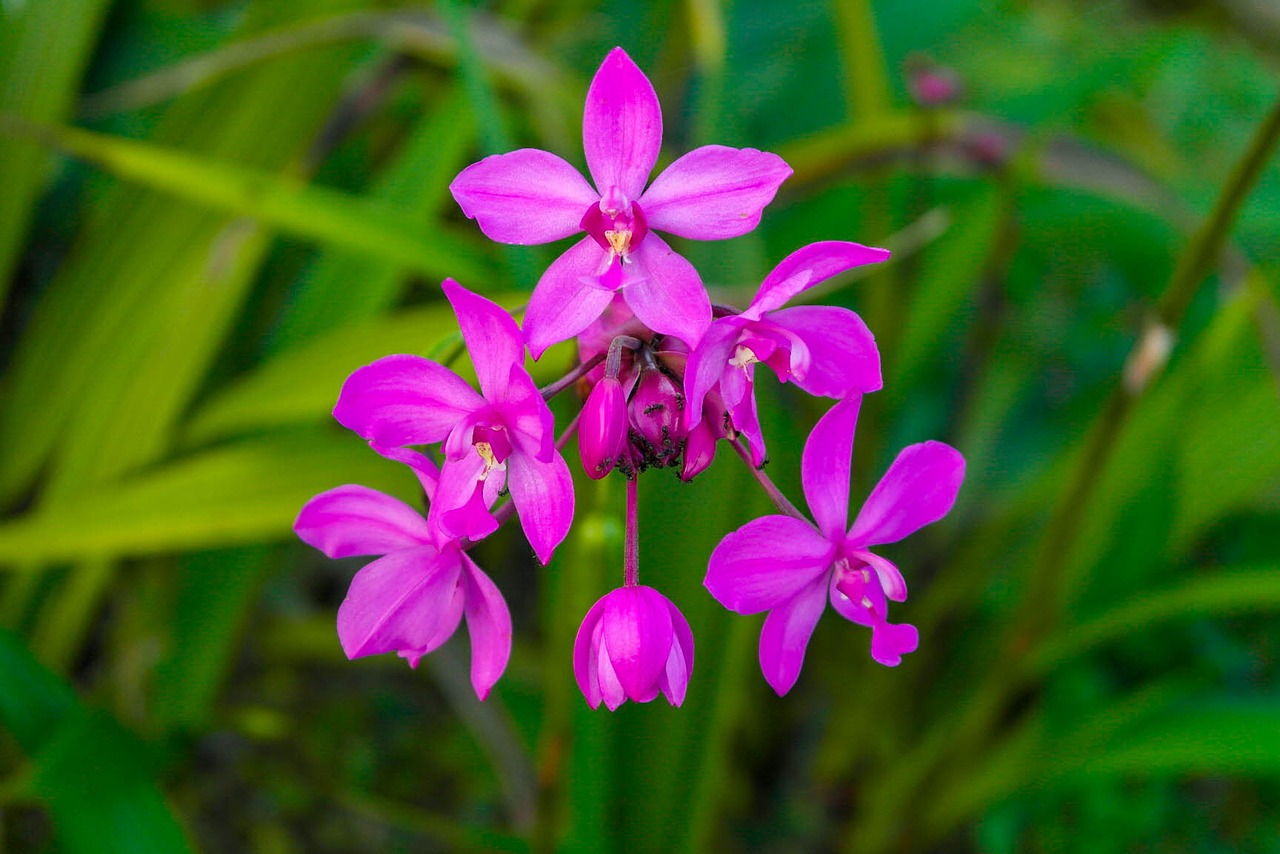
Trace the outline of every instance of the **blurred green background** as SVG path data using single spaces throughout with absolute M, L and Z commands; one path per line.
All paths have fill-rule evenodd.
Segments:
M 0 0 L 0 848 L 17 851 L 750 850 L 755 851 L 1280 851 L 1280 392 L 1280 172 L 1274 164 L 1280 6 L 1245 0 L 877 0 L 420 3 L 355 0 Z M 291 538 L 292 517 L 312 493 L 354 481 L 413 498 L 413 481 L 327 415 L 347 372 L 386 353 L 450 354 L 458 337 L 438 284 L 446 274 L 515 307 L 559 248 L 492 246 L 448 197 L 448 181 L 479 156 L 529 145 L 581 162 L 580 109 L 589 77 L 610 47 L 622 44 L 654 81 L 665 111 L 664 161 L 710 142 L 778 151 L 796 169 L 754 234 L 724 243 L 680 244 L 721 301 L 745 302 L 771 265 L 809 241 L 847 238 L 896 250 L 892 265 L 814 296 L 859 310 L 881 341 L 887 387 L 863 402 L 853 489 L 859 501 L 902 445 L 932 437 L 956 444 L 969 460 L 967 483 L 950 518 L 886 552 L 901 565 L 913 595 L 894 615 L 921 627 L 921 649 L 891 671 L 870 661 L 867 631 L 826 614 L 796 689 L 778 700 L 754 660 L 760 620 L 724 612 L 700 586 L 709 552 L 722 535 L 769 508 L 730 453 L 688 487 L 659 471 L 641 480 L 641 571 L 685 612 L 697 636 L 697 663 L 684 709 L 654 703 L 591 713 L 573 684 L 569 650 L 586 607 L 621 579 L 621 481 L 579 482 L 575 531 L 545 570 L 511 530 L 475 550 L 511 604 L 517 637 L 509 671 L 483 706 L 470 691 L 463 634 L 413 672 L 393 656 L 347 663 L 334 635 L 335 610 L 359 561 L 330 562 Z M 795 498 L 802 439 L 826 405 L 762 380 L 771 475 Z M 953 104 L 919 105 L 907 83 L 932 63 L 954 70 L 963 88 Z M 562 346 L 539 363 L 543 383 L 565 371 L 573 355 Z

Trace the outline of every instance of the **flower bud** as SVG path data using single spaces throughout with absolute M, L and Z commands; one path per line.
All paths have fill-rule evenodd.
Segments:
M 672 465 L 678 460 L 683 449 L 686 433 L 684 423 L 684 395 L 675 381 L 660 369 L 647 369 L 642 373 L 629 405 L 629 419 L 632 430 L 632 444 L 646 466 L 661 467 Z
M 606 376 L 594 386 L 583 407 L 578 430 L 580 455 L 587 474 L 594 479 L 602 478 L 612 470 L 618 456 L 624 449 L 627 433 L 627 418 L 625 396 L 619 380 Z
M 682 705 L 693 665 L 693 636 L 687 621 L 671 601 L 651 587 L 636 585 L 616 589 L 596 602 L 585 617 L 575 640 L 574 653 L 574 671 L 579 687 L 590 706 L 595 709 L 603 702 L 612 712 L 628 699 L 646 703 L 661 693 L 675 706 Z

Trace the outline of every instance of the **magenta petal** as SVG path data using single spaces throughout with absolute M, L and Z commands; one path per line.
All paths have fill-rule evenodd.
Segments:
M 583 120 L 583 138 L 586 160 L 596 187 L 603 196 L 614 186 L 630 200 L 638 200 L 658 156 L 662 135 L 662 119 L 659 101 L 651 83 L 621 47 L 617 47 L 608 54 L 593 79 L 586 97 Z
M 531 353 L 536 360 L 551 345 L 574 337 L 596 320 L 609 304 L 613 294 L 589 283 L 598 276 L 600 266 L 606 255 L 591 237 L 586 237 L 568 249 L 553 262 L 542 275 L 530 298 L 523 322 L 524 335 Z
M 908 624 L 891 624 L 884 621 L 872 627 L 871 654 L 874 660 L 885 666 L 894 667 L 900 664 L 903 655 L 913 652 L 917 649 L 919 637 L 915 626 Z
M 960 453 L 942 442 L 929 441 L 909 446 L 900 453 L 865 502 L 849 533 L 850 541 L 860 546 L 892 543 L 945 516 L 952 507 L 964 477 L 965 463 Z
M 689 430 L 700 422 L 705 398 L 727 370 L 740 370 L 729 365 L 742 324 L 734 318 L 723 318 L 712 322 L 696 348 L 689 355 L 685 370 L 686 417 Z
M 509 378 L 516 366 L 523 372 L 524 356 L 524 341 L 519 329 L 509 314 L 495 303 L 464 288 L 452 279 L 445 279 L 441 287 L 456 313 L 464 341 L 485 398 L 492 403 L 507 398 Z
M 890 256 L 890 251 L 842 241 L 825 241 L 807 245 L 797 250 L 782 261 L 765 277 L 753 301 L 744 315 L 757 320 L 763 313 L 780 307 L 796 294 L 848 269 L 885 260 Z
M 420 514 L 402 501 L 367 487 L 356 485 L 345 485 L 322 493 L 309 500 L 300 511 L 294 525 L 294 530 L 301 539 L 334 559 L 364 555 L 381 555 L 426 544 L 431 540 L 427 524 Z
M 689 152 L 675 161 L 656 178 L 640 199 L 650 228 L 693 239 L 708 240 L 731 238 L 748 233 L 758 225 L 763 208 L 773 199 L 780 184 L 793 173 L 791 168 L 777 155 L 752 149 L 737 149 L 719 145 L 708 145 Z
M 456 631 L 461 621 L 464 609 L 466 595 L 463 584 L 456 584 L 453 594 L 440 617 L 431 636 L 419 646 L 401 648 L 397 650 L 397 655 L 406 660 L 410 667 L 416 669 L 420 662 L 421 658 L 443 645 Z
M 853 443 L 861 397 L 856 395 L 837 402 L 818 422 L 808 438 L 803 452 L 801 469 L 802 483 L 807 502 L 820 528 L 829 540 L 836 541 L 843 534 L 848 514 L 850 469 Z
M 603 621 L 596 626 L 592 641 L 595 654 L 595 665 L 592 673 L 596 684 L 596 688 L 609 711 L 614 711 L 626 701 L 627 695 L 618 677 L 603 639 L 604 627 Z
M 675 706 L 681 706 L 685 698 L 689 679 L 692 672 L 694 661 L 694 638 L 688 623 L 681 612 L 670 600 L 666 600 L 674 633 L 674 638 L 664 672 L 660 678 L 659 687 L 669 703 Z
M 428 524 L 440 533 L 445 540 L 466 538 L 478 541 L 497 530 L 498 523 L 488 511 L 488 504 L 480 480 L 486 463 L 472 450 L 459 460 L 445 460 L 435 497 L 430 506 L 427 518 Z M 500 477 L 500 472 L 490 472 L 489 479 Z
M 834 557 L 835 547 L 808 523 L 788 516 L 773 515 L 754 520 L 725 536 L 712 552 L 704 584 L 713 597 L 725 607 L 742 614 L 750 614 L 777 607 L 811 582 L 829 567 Z
M 575 678 L 581 691 L 591 708 L 596 709 L 602 700 L 602 695 L 596 670 L 596 663 L 599 659 L 600 651 L 599 647 L 600 641 L 599 622 L 604 610 L 606 596 L 597 601 L 588 612 L 581 624 L 575 639 L 573 658 Z
M 887 559 L 868 551 L 857 551 L 850 556 L 861 560 L 871 567 L 885 596 L 890 600 L 900 602 L 905 601 L 907 597 L 907 587 L 905 581 L 896 565 Z
M 514 454 L 507 460 L 508 474 L 507 483 L 525 534 L 540 562 L 544 564 L 548 563 L 555 549 L 566 535 L 572 522 L 574 502 L 571 476 L 567 464 L 557 451 L 550 462 L 542 462 L 523 454 Z
M 827 598 L 827 585 L 825 579 L 819 578 L 800 590 L 795 596 L 771 610 L 763 626 L 759 643 L 759 659 L 764 677 L 779 696 L 787 694 L 799 676 L 808 642 L 824 609 Z
M 428 500 L 432 500 L 439 480 L 439 468 L 435 462 L 420 452 L 407 448 L 381 447 L 371 442 L 371 448 L 377 453 L 387 459 L 403 463 L 412 469 L 420 484 Z
M 711 307 L 707 293 L 695 268 L 657 235 L 650 233 L 643 244 L 630 254 L 631 265 L 635 270 L 623 292 L 626 302 L 640 321 L 654 331 L 675 336 L 692 348 L 696 347 L 711 323 Z
M 521 149 L 509 153 L 490 156 L 465 168 L 450 185 L 451 192 L 466 216 L 476 220 L 483 233 L 492 240 L 505 243 L 527 245 L 551 242 L 579 232 L 583 212 L 600 198 L 575 167 L 556 155 L 538 149 Z
M 651 697 L 665 669 L 671 647 L 675 641 L 671 616 L 666 598 L 649 586 L 622 587 L 608 594 L 601 622 L 604 645 L 618 680 L 629 698 L 642 703 Z
M 811 395 L 838 398 L 854 393 L 870 393 L 882 388 L 881 360 L 873 335 L 859 316 L 849 309 L 823 306 L 801 306 L 779 310 L 770 314 L 767 321 L 782 327 L 799 338 L 809 351 L 810 362 L 803 376 L 798 374 L 793 377 L 795 384 Z
M 504 671 L 509 659 L 512 643 L 512 625 L 509 611 L 500 592 L 489 577 L 465 555 L 462 555 L 463 581 L 466 593 L 465 612 L 472 650 L 471 677 L 473 687 L 479 699 L 484 700 Z
M 460 565 L 456 554 L 442 554 L 432 547 L 420 547 L 395 552 L 369 564 L 357 573 L 338 612 L 338 632 L 345 653 L 350 658 L 393 651 L 410 650 L 420 655 L 431 649 L 433 642 L 438 642 L 438 628 L 452 613 L 451 605 L 459 578 Z
M 442 441 L 461 418 L 484 405 L 484 400 L 464 381 L 450 370 L 436 363 L 415 355 L 391 355 L 354 371 L 344 384 L 333 412 L 334 417 L 346 427 L 379 447 L 397 447 L 413 444 L 426 444 Z

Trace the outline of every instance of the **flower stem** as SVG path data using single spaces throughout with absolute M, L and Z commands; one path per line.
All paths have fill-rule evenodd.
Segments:
M 571 385 L 605 359 L 605 354 L 598 354 L 587 361 L 580 364 L 571 370 L 562 378 L 540 389 L 541 394 L 544 400 L 549 400 Z
M 627 480 L 625 547 L 624 558 L 624 584 L 628 587 L 638 586 L 638 548 L 637 487 L 638 477 Z
M 808 522 L 810 521 L 781 491 L 772 481 L 764 471 L 752 465 L 750 455 L 737 438 L 727 440 L 738 455 L 744 462 L 778 509 L 789 516 Z

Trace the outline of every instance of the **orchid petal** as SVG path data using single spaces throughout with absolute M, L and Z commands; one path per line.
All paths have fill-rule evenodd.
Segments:
M 735 370 L 728 363 L 733 354 L 735 344 L 742 324 L 734 318 L 722 318 L 712 322 L 696 348 L 690 353 L 685 370 L 686 420 L 688 429 L 695 427 L 702 419 L 703 404 L 707 395 L 727 370 Z
M 507 401 L 500 406 L 502 420 L 508 430 L 513 447 L 544 462 L 550 461 L 555 451 L 554 417 L 536 384 L 522 365 L 513 365 L 508 382 Z
M 508 313 L 495 303 L 466 289 L 451 279 L 445 279 L 442 288 L 457 316 L 461 333 L 485 398 L 490 402 L 498 402 L 507 398 L 509 378 L 517 365 L 523 373 L 524 355 L 523 338 L 515 322 Z
M 638 199 L 657 159 L 662 139 L 662 119 L 660 105 L 652 84 L 621 47 L 617 47 L 608 54 L 590 84 L 585 103 L 583 121 L 583 142 L 587 164 L 596 187 L 602 196 L 614 186 L 630 200 Z
M 825 607 L 827 596 L 827 586 L 824 579 L 819 578 L 800 590 L 795 596 L 771 610 L 763 625 L 759 643 L 759 659 L 764 677 L 779 696 L 785 695 L 793 686 L 799 676 L 808 642 Z
M 674 638 L 664 671 L 659 682 L 659 688 L 673 706 L 681 706 L 685 698 L 689 679 L 692 672 L 694 661 L 694 638 L 688 622 L 678 608 L 664 597 L 670 614 Z
M 777 607 L 794 596 L 830 566 L 836 548 L 807 522 L 789 516 L 773 515 L 756 519 L 725 536 L 712 552 L 704 584 L 713 597 L 725 607 L 741 614 L 751 614 Z
M 626 701 L 627 694 L 619 679 L 604 641 L 604 625 L 602 620 L 596 627 L 593 634 L 592 647 L 595 657 L 592 673 L 595 683 L 595 688 L 609 710 L 614 711 Z
M 744 315 L 757 320 L 763 313 L 780 307 L 795 295 L 829 278 L 852 268 L 885 260 L 890 256 L 890 251 L 843 241 L 824 241 L 807 245 L 797 250 L 782 261 L 766 276 L 750 306 Z
M 436 496 L 429 509 L 427 519 L 429 525 L 440 532 L 443 539 L 482 539 L 497 530 L 498 523 L 488 511 L 488 507 L 480 480 L 485 468 L 485 461 L 474 451 L 457 460 L 446 459 L 436 491 Z M 486 479 L 500 476 L 496 471 L 490 473 Z
M 395 448 L 381 447 L 374 443 L 370 443 L 371 448 L 382 457 L 405 464 L 414 472 L 428 500 L 433 500 L 435 491 L 439 478 L 439 468 L 434 461 L 422 453 L 408 448 Z
M 450 190 L 466 216 L 476 221 L 484 235 L 497 242 L 524 245 L 547 243 L 578 233 L 584 210 L 600 198 L 574 166 L 554 154 L 536 149 L 521 149 L 507 153 L 490 156 L 465 168 L 450 185 Z
M 585 237 L 558 257 L 542 275 L 530 298 L 523 322 L 524 337 L 535 360 L 551 345 L 574 337 L 596 320 L 612 300 L 612 293 L 588 282 L 598 276 L 600 265 L 606 256 L 592 237 Z
M 420 662 L 421 658 L 443 645 L 456 631 L 461 621 L 465 605 L 466 594 L 463 584 L 457 584 L 431 636 L 420 646 L 402 648 L 397 650 L 397 655 L 405 660 L 411 668 L 416 669 Z
M 628 257 L 635 272 L 623 291 L 627 303 L 640 321 L 656 332 L 672 335 L 682 340 L 691 348 L 695 348 L 711 323 L 711 305 L 704 286 L 695 268 L 682 256 L 677 253 L 656 234 L 650 233 L 641 246 L 632 251 Z
M 965 460 L 957 450 L 941 442 L 929 441 L 904 448 L 865 502 L 849 533 L 850 540 L 859 546 L 892 543 L 945 516 L 953 505 L 964 477 Z
M 807 501 L 822 532 L 830 540 L 835 541 L 843 534 L 848 514 L 850 469 L 853 443 L 861 397 L 854 396 L 837 402 L 817 423 L 806 442 L 802 457 L 802 484 Z
M 484 700 L 504 671 L 509 659 L 512 643 L 512 625 L 509 611 L 502 595 L 489 577 L 465 554 L 461 558 L 463 565 L 463 582 L 466 594 L 465 612 L 472 650 L 471 677 L 473 687 L 480 700 Z
M 574 675 L 579 687 L 591 708 L 598 708 L 602 698 L 594 667 L 599 655 L 598 643 L 599 637 L 598 631 L 599 621 L 605 606 L 605 601 L 602 597 L 589 610 L 582 622 L 575 638 L 573 658 Z
M 882 388 L 881 359 L 873 335 L 859 316 L 849 309 L 823 306 L 799 306 L 771 313 L 766 322 L 777 324 L 800 339 L 809 352 L 810 360 L 807 371 L 802 375 L 797 373 L 791 378 L 796 385 L 811 395 L 838 398 L 854 393 L 870 393 Z
M 441 623 L 445 623 L 452 612 L 450 606 L 456 590 L 460 569 L 456 554 L 442 554 L 433 547 L 426 546 L 392 553 L 369 564 L 357 573 L 338 612 L 337 627 L 344 651 L 349 658 L 400 650 L 429 651 Z
M 652 588 L 644 586 L 618 588 L 607 596 L 605 610 L 601 620 L 604 646 L 617 677 L 629 698 L 639 703 L 650 699 L 666 666 L 671 647 L 675 641 L 671 615 L 665 597 Z
M 310 499 L 300 511 L 294 524 L 294 530 L 301 539 L 333 559 L 366 555 L 383 555 L 396 551 L 421 546 L 430 542 L 429 529 L 421 514 L 400 500 L 364 486 L 346 485 L 329 490 Z
M 556 452 L 549 463 L 521 454 L 514 454 L 507 460 L 508 486 L 527 539 L 542 565 L 548 563 L 555 549 L 567 534 L 572 522 L 574 502 L 571 475 L 562 454 Z
M 875 573 L 881 588 L 888 599 L 894 601 L 901 602 L 907 600 L 907 587 L 904 579 L 900 571 L 894 563 L 883 557 L 865 550 L 856 552 L 852 556 L 865 562 Z
M 763 208 L 772 201 L 780 184 L 793 173 L 791 168 L 777 155 L 749 148 L 737 149 L 719 145 L 709 145 L 695 149 L 680 157 L 658 176 L 640 199 L 649 227 L 691 239 L 710 240 L 738 237 L 751 231 L 759 224 Z
M 412 355 L 391 355 L 353 371 L 343 386 L 332 415 L 343 425 L 379 447 L 395 447 L 438 442 L 445 438 L 459 420 L 484 405 L 483 399 L 463 380 L 447 368 L 424 358 Z
M 874 660 L 885 666 L 894 667 L 900 664 L 903 655 L 913 652 L 918 648 L 919 634 L 915 626 L 910 624 L 894 624 L 883 622 L 872 627 L 871 655 Z
M 767 460 L 767 452 L 762 429 L 758 416 L 757 404 L 754 394 L 754 384 L 747 381 L 745 391 L 740 402 L 730 410 L 731 418 L 734 427 L 745 439 L 751 454 L 751 464 L 756 468 L 762 468 Z

